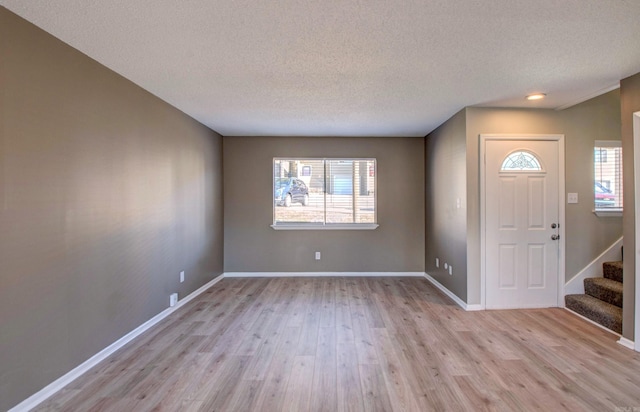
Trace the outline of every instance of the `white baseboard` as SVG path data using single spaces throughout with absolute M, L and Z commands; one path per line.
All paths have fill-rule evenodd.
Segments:
M 623 346 L 627 348 L 635 351 L 635 342 L 631 340 L 624 337 L 620 337 L 620 339 L 616 342 Z
M 572 294 L 584 294 L 584 279 L 594 277 L 602 277 L 602 263 L 610 261 L 618 261 L 622 259 L 621 247 L 624 239 L 621 237 L 572 278 L 566 282 L 564 290 L 565 295 Z
M 265 277 L 273 278 L 278 277 L 420 277 L 424 276 L 424 272 L 225 272 L 223 277 L 230 278 Z
M 427 273 L 423 273 L 423 276 L 431 283 L 466 311 L 476 311 L 485 309 L 481 306 L 483 305 L 475 304 L 469 305 L 456 295 L 440 283 L 437 280 Z
M 28 411 L 34 408 L 76 379 L 103 360 L 152 327 L 184 305 L 195 298 L 216 283 L 223 279 L 224 275 L 219 275 L 214 279 L 193 292 L 181 300 L 173 307 L 169 307 L 122 337 L 81 364 L 9 410 L 9 412 L 17 412 Z

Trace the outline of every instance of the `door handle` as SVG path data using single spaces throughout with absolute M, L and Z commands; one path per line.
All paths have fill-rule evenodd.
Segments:
M 551 240 L 558 240 L 560 237 L 560 235 L 553 234 L 551 237 Z
M 553 229 L 555 229 L 559 227 L 559 224 L 553 223 L 551 225 L 552 230 Z

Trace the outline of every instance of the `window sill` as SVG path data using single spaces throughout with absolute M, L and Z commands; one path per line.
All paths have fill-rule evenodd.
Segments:
M 610 209 L 597 209 L 593 210 L 593 213 L 597 215 L 595 216 L 602 217 L 622 217 L 623 213 L 623 209 L 621 208 L 612 208 Z
M 357 223 L 351 224 L 328 224 L 316 223 L 318 224 L 310 223 L 280 223 L 278 224 L 272 224 L 271 227 L 275 230 L 375 230 L 380 225 L 376 224 Z

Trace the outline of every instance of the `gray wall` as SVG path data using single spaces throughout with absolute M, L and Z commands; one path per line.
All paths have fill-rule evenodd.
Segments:
M 624 228 L 624 244 L 626 253 L 624 255 L 624 291 L 623 314 L 623 336 L 634 341 L 635 297 L 635 268 L 636 252 L 635 237 L 636 225 L 634 189 L 634 142 L 632 117 L 634 112 L 640 111 L 640 73 L 621 81 L 621 110 L 624 180 L 624 210 L 623 214 Z
M 594 168 L 594 149 L 595 140 L 621 140 L 620 107 L 620 90 L 618 89 L 567 109 L 560 112 L 566 144 L 566 192 L 574 192 L 579 194 L 579 204 L 566 204 L 566 280 L 569 280 L 623 235 L 622 217 L 598 217 L 593 212 Z
M 479 304 L 481 300 L 480 268 L 480 191 L 479 168 L 479 134 L 564 134 L 566 155 L 566 192 L 578 192 L 580 203 L 566 206 L 566 281 L 571 279 L 601 253 L 622 236 L 622 219 L 598 217 L 593 214 L 593 149 L 595 140 L 620 140 L 620 92 L 616 90 L 562 111 L 525 109 L 466 108 L 426 137 L 426 190 L 427 194 L 426 213 L 426 268 L 429 273 L 469 304 Z M 434 258 L 443 256 L 454 265 L 454 276 L 444 275 L 443 270 L 437 271 L 434 266 Z M 439 192 L 440 181 L 447 176 L 452 195 L 439 194 L 447 197 L 441 204 L 428 198 Z M 466 184 L 466 196 L 456 194 L 461 184 Z M 462 210 L 455 209 L 456 196 L 462 198 Z M 460 133 L 466 133 L 466 143 L 461 145 Z M 466 212 L 466 222 L 462 222 L 461 210 Z M 461 159 L 466 155 L 466 164 L 461 164 Z M 445 221 L 448 227 L 439 227 Z M 453 164 L 459 171 L 452 170 Z
M 425 259 L 426 272 L 465 302 L 467 298 L 467 218 L 466 197 L 467 193 L 466 140 L 466 110 L 462 110 L 430 134 L 426 140 L 425 157 L 425 225 L 426 240 Z M 453 271 L 451 276 L 444 268 L 444 263 L 452 265 Z M 436 267 L 435 262 L 436 257 L 440 259 L 440 268 Z M 460 198 L 460 209 L 456 206 Z
M 177 291 L 182 298 L 222 272 L 222 212 L 221 137 L 182 113 L 27 22 L 0 7 L 0 297 L 0 411 L 14 406 L 169 306 L 169 294 Z M 186 269 L 186 283 L 178 283 L 178 271 Z
M 223 141 L 225 230 L 224 239 L 225 272 L 360 272 L 364 271 L 387 272 L 424 271 L 424 140 L 420 138 L 341 138 L 319 137 L 225 137 Z M 305 231 L 277 231 L 272 228 L 272 161 L 274 157 L 371 157 L 377 159 L 377 210 L 379 227 L 375 230 Z M 314 251 L 323 253 L 320 261 L 314 261 Z

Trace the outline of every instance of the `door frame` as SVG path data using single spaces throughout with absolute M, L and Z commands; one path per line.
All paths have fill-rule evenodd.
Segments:
M 634 350 L 640 352 L 640 260 L 640 208 L 640 111 L 634 113 L 632 126 L 633 130 L 634 162 L 634 184 L 635 208 L 634 212 L 635 220 L 635 250 L 630 253 L 634 253 L 634 258 L 635 290 L 634 327 Z
M 557 307 L 564 307 L 565 267 L 565 173 L 565 149 L 564 134 L 479 134 L 480 202 L 480 255 L 481 268 L 480 272 L 481 276 L 480 282 L 481 288 L 481 305 L 482 309 L 486 309 L 486 184 L 485 180 L 486 176 L 486 145 L 487 141 L 558 141 L 558 185 L 559 221 L 560 225 L 559 230 L 558 276 L 557 303 Z

